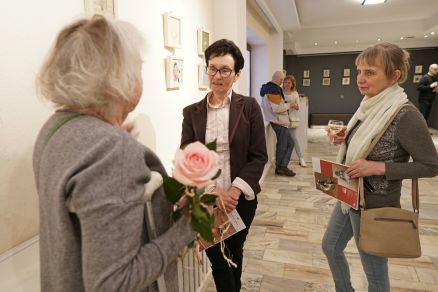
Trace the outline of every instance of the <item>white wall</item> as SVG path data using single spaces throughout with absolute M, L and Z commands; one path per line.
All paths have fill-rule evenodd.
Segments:
M 1 136 L 0 145 L 0 253 L 30 238 L 38 233 L 38 200 L 34 185 L 31 157 L 34 141 L 41 126 L 52 112 L 51 106 L 36 97 L 34 86 L 35 75 L 56 35 L 60 28 L 83 14 L 83 0 L 41 0 L 39 1 L 9 1 L 3 7 L 0 17 L 0 34 L 3 40 L 0 49 L 0 132 Z M 147 44 L 143 69 L 144 91 L 141 102 L 132 116 L 141 115 L 144 129 L 148 129 L 150 133 L 143 138 L 158 154 L 168 170 L 175 151 L 179 146 L 183 107 L 202 98 L 207 91 L 198 91 L 197 64 L 203 60 L 197 54 L 197 27 L 205 27 L 214 33 L 212 24 L 213 18 L 212 0 L 165 0 L 157 1 L 125 0 L 117 1 L 119 18 L 132 22 L 144 33 Z M 183 85 L 179 90 L 167 91 L 165 86 L 164 71 L 164 59 L 173 53 L 163 47 L 162 13 L 170 11 L 179 16 L 182 21 L 182 48 L 174 50 L 175 55 L 182 56 L 184 60 Z
M 0 253 L 38 234 L 38 200 L 34 184 L 31 159 L 34 141 L 41 126 L 53 111 L 50 105 L 38 98 L 35 93 L 34 82 L 35 76 L 58 31 L 66 24 L 83 14 L 83 0 L 42 0 L 38 1 L 7 1 L 0 13 L 0 34 L 2 38 L 0 49 L 0 139 Z M 212 41 L 223 37 L 231 39 L 245 52 L 246 48 L 246 31 L 247 25 L 245 0 L 228 0 L 224 1 L 204 0 L 163 0 L 159 1 L 147 0 L 118 0 L 118 18 L 134 23 L 144 34 L 147 43 L 144 58 L 143 72 L 144 90 L 141 102 L 131 116 L 138 119 L 145 133 L 141 139 L 156 152 L 169 171 L 174 152 L 179 147 L 183 107 L 201 99 L 208 91 L 198 90 L 197 65 L 204 60 L 197 55 L 197 29 L 202 26 L 210 31 Z M 280 38 L 265 34 L 267 48 L 260 50 L 262 70 L 257 69 L 257 60 L 253 55 L 253 77 L 252 84 L 258 88 L 271 77 L 274 68 L 282 68 L 282 53 L 277 47 Z M 163 13 L 171 11 L 182 19 L 182 49 L 167 50 L 163 45 Z M 183 83 L 179 90 L 166 91 L 164 59 L 173 54 L 184 58 Z M 247 74 L 244 69 L 241 79 L 235 87 L 237 92 L 246 93 L 245 81 Z
M 22 241 L 34 236 L 37 232 L 38 224 L 38 200 L 34 186 L 31 157 L 34 141 L 40 127 L 51 111 L 48 105 L 41 102 L 35 95 L 34 84 L 35 75 L 56 33 L 63 24 L 79 14 L 82 10 L 82 0 L 45 0 L 43 1 L 8 1 L 2 5 L 0 20 L 0 34 L 2 38 L 0 50 L 0 142 L 0 253 Z

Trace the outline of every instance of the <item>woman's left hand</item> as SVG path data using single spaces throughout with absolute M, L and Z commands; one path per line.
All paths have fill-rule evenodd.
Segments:
M 354 178 L 370 176 L 375 175 L 384 175 L 385 173 L 385 163 L 383 162 L 369 161 L 365 159 L 360 159 L 351 163 L 348 168 L 345 172 L 350 178 Z

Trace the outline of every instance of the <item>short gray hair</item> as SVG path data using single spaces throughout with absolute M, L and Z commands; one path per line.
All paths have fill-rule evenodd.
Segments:
M 135 91 L 141 81 L 141 54 L 144 42 L 141 33 L 129 23 L 117 20 L 111 20 L 99 15 L 95 15 L 91 18 L 77 20 L 60 31 L 53 46 L 37 77 L 37 89 L 42 96 L 53 103 L 58 108 L 66 108 L 80 111 L 93 110 L 112 116 L 115 103 L 131 103 L 135 95 Z

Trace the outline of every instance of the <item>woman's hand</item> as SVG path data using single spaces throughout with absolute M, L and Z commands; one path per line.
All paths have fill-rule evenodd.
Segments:
M 122 125 L 121 128 L 130 134 L 135 139 L 137 139 L 140 133 L 137 128 L 135 122 L 131 121 L 127 119 L 126 119 Z
M 346 127 L 344 127 L 337 133 L 333 132 L 329 127 L 326 127 L 327 135 L 327 136 L 329 139 L 330 143 L 337 145 L 338 145 L 344 142 L 345 138 Z
M 370 176 L 375 175 L 384 175 L 385 173 L 385 163 L 383 162 L 370 161 L 363 159 L 359 159 L 350 164 L 348 168 L 345 172 L 350 178 L 354 178 Z
M 218 201 L 217 201 L 216 205 L 227 213 L 229 213 L 235 209 L 238 203 L 238 201 L 241 191 L 237 188 L 233 186 L 227 191 L 224 191 L 217 188 L 213 191 L 218 195 Z

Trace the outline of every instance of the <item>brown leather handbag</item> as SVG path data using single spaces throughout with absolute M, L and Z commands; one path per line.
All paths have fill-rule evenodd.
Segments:
M 361 217 L 360 224 L 359 249 L 368 254 L 377 256 L 397 258 L 416 258 L 421 256 L 421 248 L 420 244 L 418 219 L 419 215 L 419 205 L 418 182 L 417 178 L 412 179 L 412 199 L 413 211 L 406 210 L 401 208 L 389 207 L 370 209 L 366 209 L 364 195 L 363 178 L 359 178 L 359 184 Z M 396 111 L 379 134 L 374 139 L 364 157 L 367 157 L 376 144 L 380 139 L 395 116 L 402 107 L 412 105 L 403 105 Z

